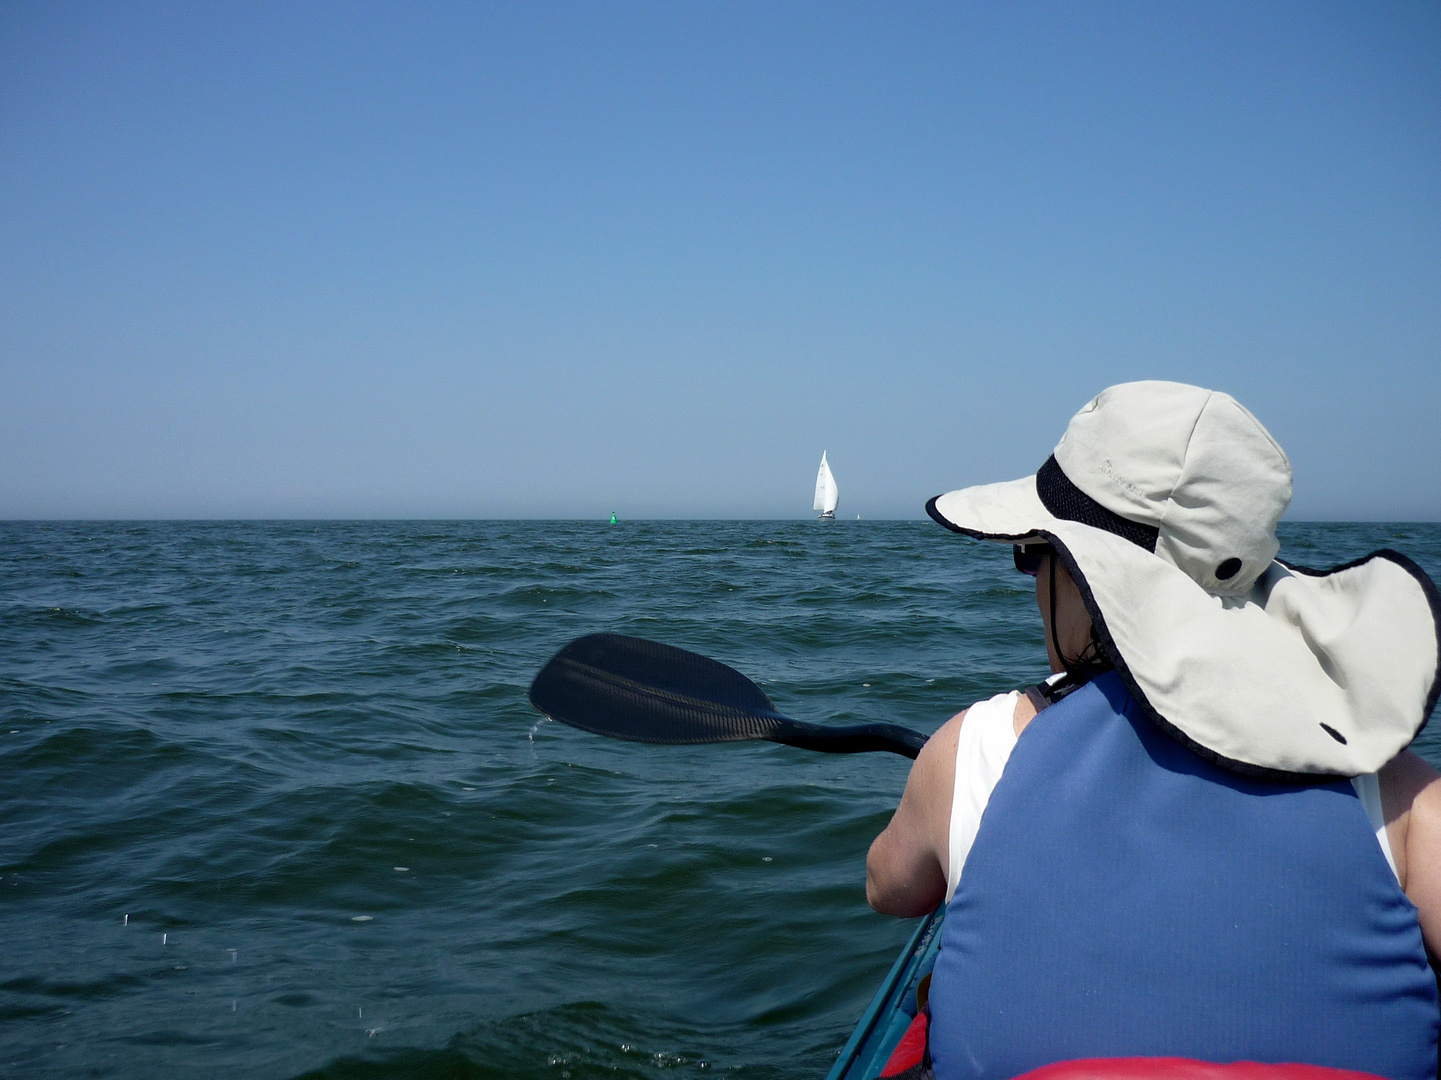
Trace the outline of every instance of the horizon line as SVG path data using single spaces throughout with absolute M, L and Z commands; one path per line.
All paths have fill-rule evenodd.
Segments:
M 606 516 L 567 517 L 545 516 L 511 517 L 467 516 L 324 516 L 308 517 L 266 516 L 106 517 L 69 516 L 59 517 L 9 517 L 0 515 L 0 524 L 112 524 L 269 523 L 371 523 L 474 522 L 517 523 L 527 522 L 612 524 Z M 725 522 L 783 522 L 822 521 L 818 516 L 774 517 L 695 517 L 649 517 L 621 518 L 613 524 L 637 523 Z M 1419 519 L 1317 517 L 1300 519 L 1282 518 L 1278 525 L 1303 524 L 1441 525 L 1441 518 Z M 828 524 L 880 522 L 899 523 L 930 523 L 929 517 L 866 517 L 826 519 Z

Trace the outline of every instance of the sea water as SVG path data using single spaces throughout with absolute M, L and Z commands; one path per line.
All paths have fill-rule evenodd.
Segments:
M 872 913 L 864 903 L 864 852 L 895 806 L 909 763 L 893 755 L 828 756 L 770 744 L 664 748 L 605 740 L 540 718 L 525 700 L 530 678 L 569 639 L 599 629 L 654 638 L 717 657 L 756 679 L 784 713 L 809 721 L 896 721 L 928 732 L 970 702 L 1043 676 L 1046 656 L 1030 582 L 1010 567 L 1010 549 L 961 539 L 927 522 L 452 522 L 0 523 L 0 1075 L 11 1077 L 821 1077 L 908 934 L 909 924 Z M 1399 549 L 1441 578 L 1441 525 L 1286 525 L 1282 556 L 1309 566 L 1331 566 L 1383 546 Z M 1428 731 L 1417 748 L 1439 761 Z

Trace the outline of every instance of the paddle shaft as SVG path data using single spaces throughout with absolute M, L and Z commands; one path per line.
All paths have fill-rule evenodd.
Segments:
M 768 740 L 797 748 L 830 753 L 891 752 L 914 760 L 928 739 L 924 734 L 897 724 L 877 723 L 837 726 L 804 722 L 778 716 L 779 728 Z

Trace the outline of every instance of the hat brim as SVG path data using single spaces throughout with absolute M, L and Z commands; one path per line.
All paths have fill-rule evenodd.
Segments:
M 1050 515 L 1036 494 L 1034 476 L 1020 480 L 953 491 L 929 501 L 926 511 L 947 528 L 979 539 L 1015 543 L 1032 539 L 1050 542 L 1080 589 L 1107 656 L 1150 718 L 1205 758 L 1238 772 L 1288 779 L 1373 773 L 1406 747 L 1423 726 L 1441 689 L 1441 600 L 1426 573 L 1404 556 L 1386 549 L 1326 572 L 1273 562 L 1245 596 L 1223 597 L 1209 593 L 1171 563 L 1114 533 Z

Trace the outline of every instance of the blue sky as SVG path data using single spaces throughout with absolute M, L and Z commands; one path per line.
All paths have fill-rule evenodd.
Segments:
M 26 4 L 0 7 L 0 517 L 808 517 L 816 464 L 827 449 L 847 517 L 920 517 L 925 498 L 956 486 L 1023 475 L 1043 461 L 1072 413 L 1105 384 L 1149 376 L 1199 383 L 1237 395 L 1288 449 L 1297 475 L 1291 517 L 1441 519 L 1441 4 L 1282 4 Z

